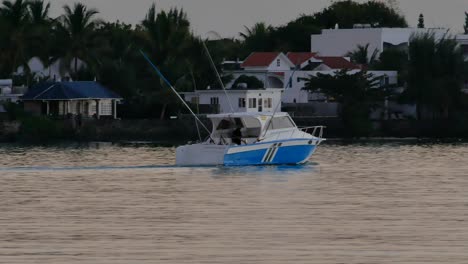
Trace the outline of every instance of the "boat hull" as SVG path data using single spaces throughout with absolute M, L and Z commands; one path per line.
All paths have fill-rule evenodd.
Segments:
M 224 157 L 224 166 L 231 166 L 262 165 L 297 165 L 306 163 L 308 161 L 315 151 L 317 146 L 317 141 L 313 140 L 306 140 L 302 139 L 296 140 L 279 141 L 242 146 L 237 146 L 229 148 Z
M 230 146 L 203 144 L 190 145 L 179 147 L 176 154 L 176 164 L 180 166 L 200 166 L 213 165 L 236 166 L 274 165 L 299 165 L 307 162 L 313 154 L 320 143 L 320 139 L 292 139 L 290 140 L 276 141 L 237 146 Z
M 176 151 L 176 165 L 181 166 L 210 166 L 223 165 L 224 161 L 224 156 L 229 146 L 222 145 L 206 144 L 195 144 L 193 145 L 189 145 L 178 147 Z

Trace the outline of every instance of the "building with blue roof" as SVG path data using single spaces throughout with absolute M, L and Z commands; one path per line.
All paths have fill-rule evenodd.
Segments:
M 121 96 L 96 82 L 88 81 L 79 81 L 75 82 L 43 82 L 33 86 L 23 95 L 21 99 L 24 103 L 25 111 L 39 115 L 65 116 L 70 115 L 79 115 L 83 117 L 94 117 L 98 119 L 102 117 L 106 117 L 117 118 L 117 103 L 122 100 Z

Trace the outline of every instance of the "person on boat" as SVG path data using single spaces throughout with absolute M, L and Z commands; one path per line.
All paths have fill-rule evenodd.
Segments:
M 232 142 L 237 145 L 241 145 L 242 141 L 242 136 L 241 127 L 239 126 L 237 126 L 235 130 L 234 129 L 232 135 L 231 139 L 232 137 Z

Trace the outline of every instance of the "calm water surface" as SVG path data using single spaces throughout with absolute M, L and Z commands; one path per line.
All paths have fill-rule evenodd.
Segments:
M 221 168 L 216 167 L 174 168 L 174 149 L 145 146 L 99 144 L 46 147 L 25 147 L 0 144 L 0 263 L 234 263 L 468 263 L 468 144 L 408 144 L 402 143 L 341 145 L 328 143 L 323 145 L 308 165 L 300 167 L 267 167 Z

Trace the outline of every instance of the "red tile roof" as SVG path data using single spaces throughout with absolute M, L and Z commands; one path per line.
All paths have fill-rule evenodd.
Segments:
M 349 61 L 343 57 L 324 57 L 318 56 L 314 58 L 316 58 L 323 61 L 323 65 L 324 64 L 332 69 L 361 69 L 361 67 L 360 66 Z
M 287 53 L 287 56 L 293 64 L 297 66 L 302 64 L 308 60 L 309 60 L 315 56 L 316 54 L 317 53 L 305 52 L 291 52 Z
M 280 54 L 280 52 L 252 52 L 242 64 L 241 67 L 266 67 L 270 65 Z

